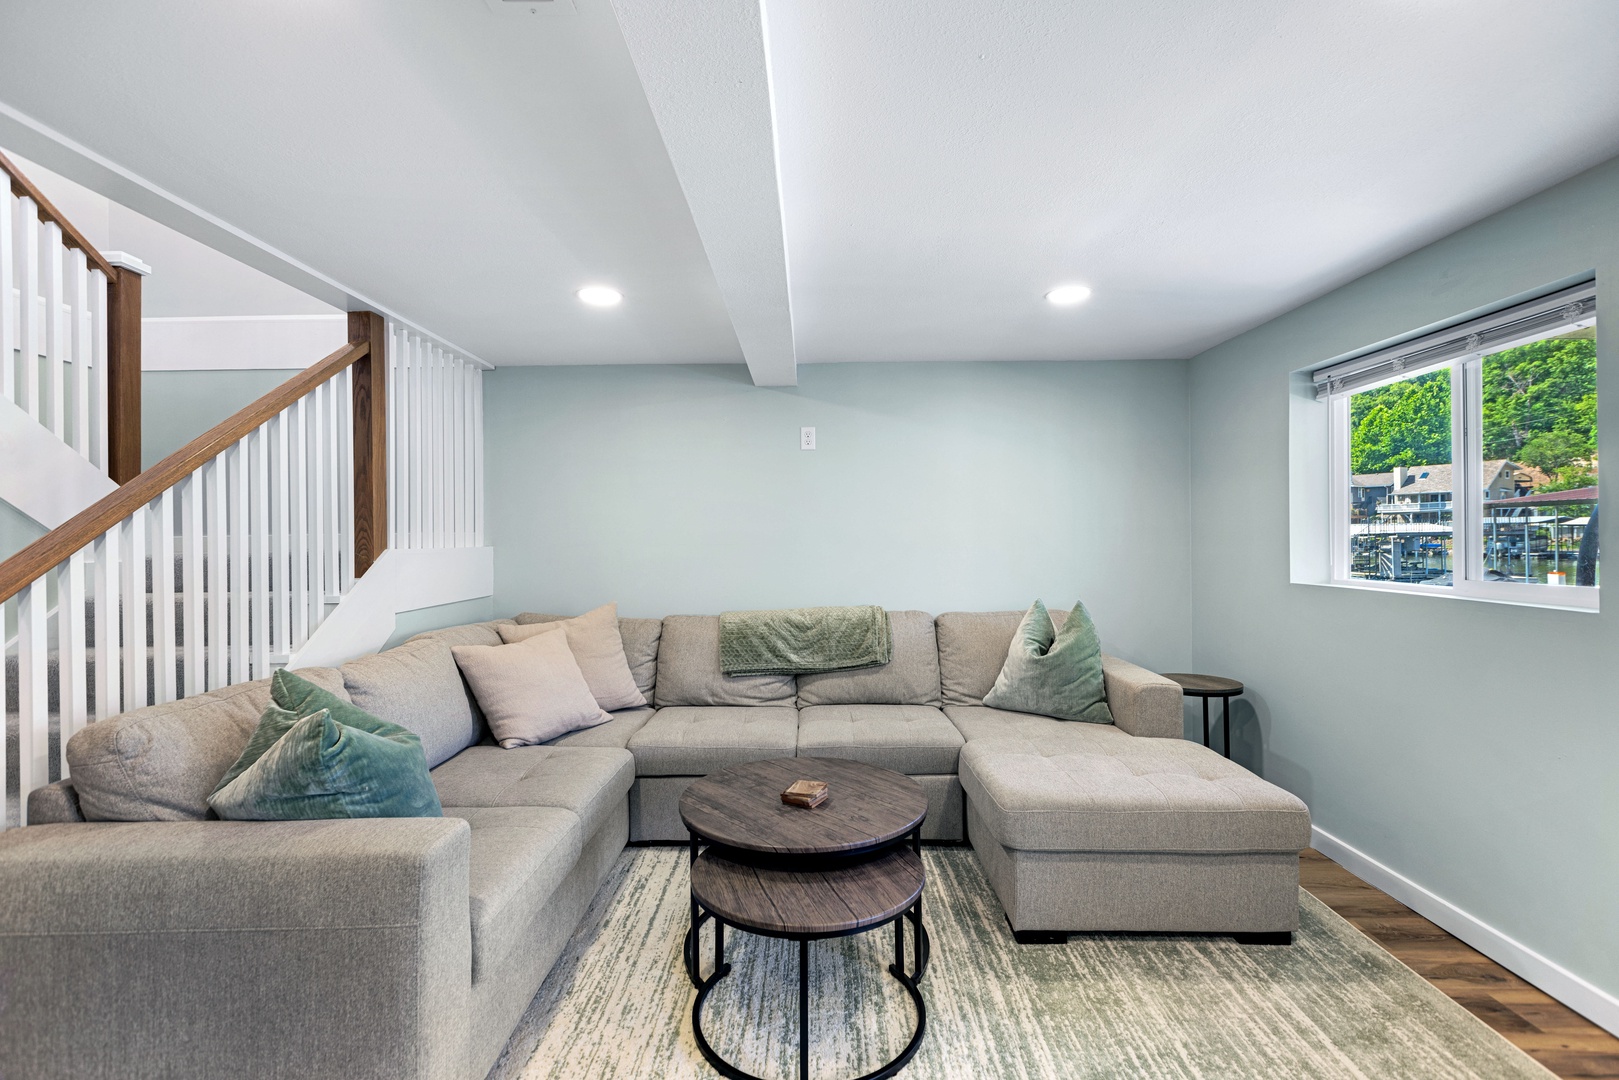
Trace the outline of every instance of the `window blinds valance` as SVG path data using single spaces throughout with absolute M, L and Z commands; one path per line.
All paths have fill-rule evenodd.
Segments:
M 1318 398 L 1354 390 L 1403 375 L 1412 375 L 1455 359 L 1561 327 L 1594 322 L 1596 311 L 1596 284 L 1594 280 L 1388 348 L 1313 371 L 1311 376 Z

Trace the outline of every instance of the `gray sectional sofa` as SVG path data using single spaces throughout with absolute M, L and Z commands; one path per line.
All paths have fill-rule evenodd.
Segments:
M 1021 941 L 1086 930 L 1170 930 L 1285 935 L 1297 926 L 1297 854 L 1309 841 L 1309 813 L 1297 799 L 1182 736 L 1181 694 L 1176 684 L 1117 658 L 1103 659 L 1113 726 L 1089 725 L 983 707 L 1021 614 L 890 612 L 895 657 L 885 667 L 809 676 L 726 678 L 719 673 L 717 617 L 619 620 L 628 663 L 649 705 L 538 747 L 496 748 L 448 650 L 455 644 L 499 644 L 496 622 L 429 632 L 389 651 L 302 675 L 421 735 L 445 818 L 256 823 L 207 820 L 206 795 L 243 747 L 269 697 L 267 682 L 250 683 L 105 720 L 75 735 L 68 754 L 73 777 L 32 793 L 29 827 L 0 835 L 0 1038 L 7 1077 L 484 1077 L 626 841 L 685 841 L 676 803 L 692 779 L 742 761 L 795 755 L 847 757 L 911 774 L 929 794 L 928 839 L 970 840 Z M 524 613 L 518 623 L 561 617 Z

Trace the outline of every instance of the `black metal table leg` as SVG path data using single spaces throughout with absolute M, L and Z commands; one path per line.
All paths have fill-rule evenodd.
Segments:
M 799 1008 L 800 1036 L 799 1073 L 800 1080 L 808 1080 L 809 1064 L 809 1018 L 808 1001 L 809 993 L 808 972 L 809 958 L 808 939 L 800 939 L 799 944 Z
M 1228 695 L 1222 698 L 1223 704 L 1224 754 L 1229 760 L 1231 753 L 1230 712 L 1229 708 L 1231 699 Z M 1207 699 L 1205 699 L 1205 710 L 1207 706 Z
M 1209 700 L 1205 695 L 1202 699 L 1203 736 L 1205 747 L 1210 747 L 1210 731 Z

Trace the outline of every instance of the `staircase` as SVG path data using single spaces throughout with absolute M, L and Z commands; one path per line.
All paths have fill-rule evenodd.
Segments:
M 130 433 L 138 467 L 138 305 L 132 333 L 76 369 L 46 348 L 35 365 L 21 360 L 39 339 L 28 320 L 5 319 L 5 385 L 29 405 L 22 437 L 31 447 L 53 437 L 76 459 L 56 472 L 34 460 L 28 479 L 36 489 L 68 488 L 84 464 L 117 482 L 0 566 L 0 699 L 5 705 L 6 735 L 0 760 L 6 795 L 0 827 L 25 824 L 28 792 L 69 775 L 63 750 L 74 731 L 115 714 L 266 676 L 281 666 L 336 663 L 384 644 L 400 611 L 490 595 L 493 553 L 483 545 L 482 366 L 415 329 L 368 312 L 349 313 L 349 342 L 142 473 L 129 470 Z M 134 389 L 134 407 L 114 389 L 88 398 L 102 410 L 52 428 L 52 420 L 99 382 Z M 87 267 L 102 259 L 56 215 L 44 232 Z M 20 486 L 4 424 L 0 424 L 0 499 Z M 44 198 L 13 195 L 10 218 L 26 217 Z M 1 265 L 13 269 L 46 256 L 16 249 Z M 82 323 L 93 340 L 97 307 L 82 318 L 70 310 L 60 322 Z M 110 264 L 109 290 L 127 287 L 126 272 Z M 138 304 L 139 278 L 122 296 Z M 118 375 L 120 354 L 136 371 Z

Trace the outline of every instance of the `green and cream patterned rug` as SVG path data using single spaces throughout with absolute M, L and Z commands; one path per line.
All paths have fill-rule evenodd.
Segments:
M 1311 896 L 1301 891 L 1301 929 L 1292 947 L 1238 946 L 1230 938 L 1114 935 L 1077 936 L 1064 946 L 1019 946 L 1013 941 L 998 902 L 970 850 L 926 849 L 926 913 L 934 949 L 922 987 L 929 1011 L 926 1039 L 902 1078 L 1142 1077 L 1147 1078 L 1539 1078 L 1551 1075 Z M 712 1078 L 691 1037 L 690 1011 L 694 993 L 678 959 L 688 916 L 686 852 L 675 847 L 626 850 L 526 1015 L 489 1080 Z M 857 1076 L 895 1055 L 915 1022 L 911 1004 L 885 969 L 892 956 L 892 932 L 812 944 L 812 1078 Z M 726 938 L 733 973 L 714 991 L 705 1010 L 705 1028 L 719 1052 L 749 1072 L 784 1080 L 797 1076 L 796 944 L 732 932 Z

